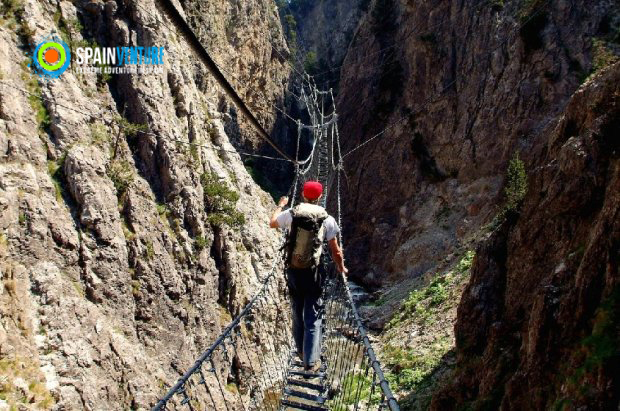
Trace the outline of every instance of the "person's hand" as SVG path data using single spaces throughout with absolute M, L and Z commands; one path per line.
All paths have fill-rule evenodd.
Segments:
M 289 200 L 287 196 L 282 196 L 279 200 L 278 205 L 279 207 L 283 207 L 287 204 Z
M 342 270 L 339 271 L 344 274 L 346 276 L 348 274 L 349 270 L 345 267 L 343 265 Z

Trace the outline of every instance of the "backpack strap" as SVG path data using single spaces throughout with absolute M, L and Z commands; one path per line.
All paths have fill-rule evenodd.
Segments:
M 286 255 L 285 256 L 285 264 L 287 267 L 290 266 L 294 245 L 294 240 L 293 240 L 296 236 L 297 227 L 293 224 L 296 212 L 297 206 L 289 209 L 292 218 L 291 227 L 288 234 L 285 242 L 282 247 L 285 251 Z

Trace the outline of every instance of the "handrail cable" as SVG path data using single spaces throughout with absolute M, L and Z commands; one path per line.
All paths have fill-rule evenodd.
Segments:
M 201 368 L 203 363 L 211 357 L 216 348 L 231 334 L 233 329 L 238 326 L 242 318 L 247 315 L 257 301 L 267 288 L 269 281 L 275 277 L 277 265 L 281 262 L 281 254 L 275 254 L 280 257 L 274 259 L 272 267 L 270 271 L 262 281 L 261 289 L 254 296 L 245 306 L 241 311 L 224 330 L 211 346 L 198 358 L 194 364 L 161 399 L 152 409 L 157 410 L 164 409 L 166 403 L 177 393 L 181 391 L 184 385 L 192 375 L 196 373 Z
M 184 35 L 189 44 L 194 48 L 198 55 L 225 92 L 235 103 L 242 112 L 256 129 L 261 137 L 280 155 L 293 163 L 295 161 L 279 147 L 271 138 L 269 134 L 264 128 L 223 74 L 213 60 L 209 53 L 178 11 L 171 0 L 158 0 L 164 10 L 179 29 L 182 35 Z

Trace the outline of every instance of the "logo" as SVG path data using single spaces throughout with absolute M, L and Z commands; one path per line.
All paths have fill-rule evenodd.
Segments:
M 116 47 L 78 47 L 75 51 L 75 64 L 74 71 L 78 73 L 92 73 L 108 75 L 117 74 L 151 74 L 155 73 L 159 74 L 163 73 L 164 59 L 164 47 L 145 47 L 137 46 L 125 47 L 118 46 Z
M 109 79 L 112 74 L 162 74 L 164 67 L 164 47 L 119 46 L 113 47 L 100 47 L 94 42 L 84 47 L 79 47 L 75 49 L 72 71 L 81 74 L 89 73 L 96 74 L 98 78 Z M 36 74 L 43 78 L 50 79 L 58 79 L 71 65 L 72 56 L 71 49 L 61 38 L 52 33 L 37 44 L 33 53 L 31 66 Z
M 71 58 L 71 53 L 69 48 L 63 40 L 53 34 L 47 37 L 36 46 L 32 59 L 34 63 L 34 70 L 39 76 L 51 79 L 57 78 L 66 71 L 70 64 Z

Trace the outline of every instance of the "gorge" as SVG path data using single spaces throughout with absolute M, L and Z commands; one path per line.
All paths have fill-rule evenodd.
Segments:
M 620 253 L 620 3 L 616 0 L 243 0 L 205 1 L 185 0 L 173 2 L 226 78 L 276 143 L 292 156 L 297 135 L 295 119 L 309 122 L 295 96 L 306 72 L 321 90 L 333 90 L 342 150 L 343 240 L 351 279 L 366 289 L 359 308 L 401 409 L 612 410 L 620 405 L 619 257 Z M 1 0 L 0 15 L 0 409 L 150 409 L 249 302 L 279 252 L 279 235 L 268 227 L 269 214 L 292 181 L 293 166 L 270 158 L 277 156 L 202 63 L 157 0 Z M 164 47 L 164 74 L 144 75 L 66 72 L 53 81 L 41 79 L 31 69 L 33 46 L 53 32 L 71 47 Z M 217 358 L 233 398 L 242 389 L 243 368 L 259 355 L 266 333 L 255 329 L 256 351 L 244 359 Z M 275 302 L 287 303 L 284 275 L 277 277 Z M 265 319 L 277 325 L 281 311 L 265 312 Z M 328 210 L 336 210 L 335 197 L 328 197 Z

